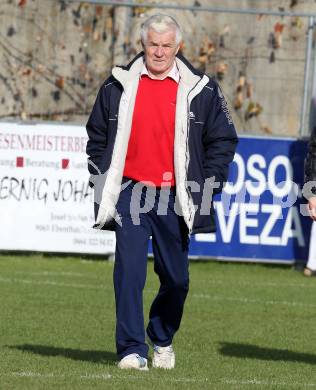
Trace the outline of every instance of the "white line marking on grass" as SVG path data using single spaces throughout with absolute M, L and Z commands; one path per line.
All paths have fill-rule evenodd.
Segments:
M 207 299 L 215 301 L 229 301 L 233 302 L 250 303 L 250 304 L 255 303 L 263 304 L 276 305 L 296 306 L 305 307 L 311 307 L 316 308 L 316 304 L 311 304 L 307 303 L 297 302 L 270 300 L 263 300 L 244 298 L 227 297 L 219 296 L 214 296 L 206 294 L 191 294 L 191 297 L 194 298 L 203 299 Z
M 203 382 L 208 382 L 208 378 L 202 378 L 198 379 L 194 378 L 190 379 L 191 378 L 177 378 L 179 379 L 174 378 L 170 380 L 173 380 L 171 381 L 178 382 L 192 383 Z
M 148 378 L 147 373 L 144 373 L 144 376 L 139 376 L 122 373 L 122 375 L 112 375 L 107 373 L 95 374 L 72 375 L 68 375 L 51 373 L 40 373 L 28 371 L 22 371 L 20 372 L 0 373 L 0 377 L 3 376 L 21 377 L 36 378 L 70 378 L 92 380 L 120 380 L 124 379 L 139 380 L 147 380 Z M 179 382 L 194 383 L 209 382 L 209 378 L 164 378 L 168 382 Z M 163 378 L 158 381 L 164 381 Z
M 233 286 L 252 287 L 285 287 L 306 288 L 316 288 L 316 283 L 307 284 L 301 283 L 290 283 L 268 282 L 256 282 L 256 280 L 251 281 L 253 282 L 233 282 L 232 284 Z M 217 280 L 196 279 L 197 284 L 204 283 L 210 284 L 213 285 L 222 285 L 227 283 L 227 281 L 217 279 Z M 193 285 L 195 281 L 193 279 L 192 283 Z
M 113 290 L 112 284 L 109 286 L 103 285 L 101 286 L 88 284 L 70 283 L 58 282 L 50 280 L 40 280 L 42 281 L 28 279 L 10 278 L 6 278 L 0 277 L 0 284 L 1 282 L 8 283 L 20 283 L 27 284 L 46 285 L 75 288 L 89 289 L 102 290 Z M 143 292 L 148 293 L 157 293 L 158 289 L 156 290 L 151 289 L 147 289 Z
M 104 286 L 98 286 L 85 284 L 69 283 L 57 282 L 48 280 L 38 281 L 25 279 L 9 278 L 4 278 L 0 277 L 0 282 L 9 283 L 18 283 L 40 285 L 48 285 L 61 287 L 80 288 L 86 289 L 105 290 L 112 289 L 112 288 Z
M 36 373 L 28 371 L 26 372 L 14 372 L 6 374 L 0 374 L 0 376 L 6 375 L 7 376 L 24 377 L 46 377 L 48 378 L 55 377 L 55 375 L 53 373 L 45 374 Z M 64 375 L 58 375 L 58 377 L 64 377 Z
M 113 377 L 113 376 L 109 374 L 87 374 L 80 376 L 80 378 L 85 379 L 100 379 L 105 380 L 114 378 Z
M 253 379 L 237 380 L 225 378 L 213 381 L 208 378 L 162 378 L 158 381 L 190 383 L 196 383 L 207 382 L 209 385 L 221 382 L 225 384 L 240 386 L 244 385 L 255 386 L 279 386 L 299 388 L 306 387 L 316 387 L 315 383 L 294 382 L 274 381 Z M 92 380 L 102 380 L 102 381 L 127 379 L 136 380 L 148 380 L 148 374 L 151 371 L 144 373 L 144 376 L 139 376 L 127 374 L 117 375 L 113 375 L 106 373 L 87 374 L 79 375 L 47 373 L 40 373 L 28 371 L 23 371 L 19 372 L 0 373 L 0 377 L 3 376 L 36 378 L 68 378 Z M 150 378 L 150 380 L 154 380 L 154 378 Z
M 245 385 L 266 386 L 281 386 L 298 388 L 307 387 L 316 387 L 315 383 L 292 382 L 280 382 L 264 380 L 251 379 L 247 380 L 233 380 L 225 379 L 224 378 L 223 383 L 233 385 L 239 385 L 237 386 Z
M 193 294 L 189 295 L 193 298 L 202 299 L 207 299 L 215 301 L 224 301 L 239 302 L 248 304 L 259 303 L 257 304 L 279 305 L 283 305 L 295 307 L 309 307 L 316 308 L 316 304 L 312 304 L 300 302 L 290 301 L 264 300 L 253 299 L 247 298 L 240 298 L 219 296 L 215 296 L 207 294 Z M 66 283 L 47 280 L 39 281 L 25 279 L 9 278 L 4 278 L 0 277 L 0 282 L 9 283 L 20 283 L 34 285 L 46 285 L 60 287 L 78 288 L 82 289 L 105 290 L 112 290 L 112 286 L 99 286 L 88 284 Z M 150 290 L 146 289 L 144 293 L 149 293 L 151 294 L 157 292 L 154 290 Z
M 81 273 L 67 272 L 59 271 L 61 272 L 55 271 L 40 271 L 36 272 L 32 271 L 16 271 L 12 272 L 12 273 L 20 275 L 25 275 L 44 276 L 67 276 L 82 277 L 86 278 L 88 275 L 88 277 L 90 276 L 85 273 Z

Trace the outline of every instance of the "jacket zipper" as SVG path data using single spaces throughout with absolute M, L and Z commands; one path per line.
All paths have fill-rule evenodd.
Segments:
M 186 164 L 186 181 L 185 186 L 188 197 L 189 220 L 189 222 L 190 226 L 191 224 L 192 214 L 190 204 L 193 205 L 193 199 L 188 187 L 187 184 L 188 169 L 190 157 L 188 141 L 189 141 L 190 123 L 190 114 L 189 97 L 190 93 L 195 89 L 198 84 L 202 79 L 201 77 L 200 79 L 189 92 L 187 96 L 187 127 L 186 148 L 186 155 L 187 159 Z M 192 223 L 192 227 L 189 227 L 189 233 L 191 233 L 193 229 L 193 220 Z

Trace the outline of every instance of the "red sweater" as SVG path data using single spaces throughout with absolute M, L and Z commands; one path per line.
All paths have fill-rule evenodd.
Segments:
M 131 132 L 123 175 L 138 181 L 144 182 L 149 181 L 153 182 L 157 186 L 161 186 L 163 181 L 163 174 L 170 171 L 172 175 L 171 185 L 175 185 L 174 172 L 174 135 L 175 121 L 176 99 L 178 84 L 172 79 L 168 77 L 163 80 L 154 80 L 143 74 L 140 80 L 137 92 L 132 122 Z

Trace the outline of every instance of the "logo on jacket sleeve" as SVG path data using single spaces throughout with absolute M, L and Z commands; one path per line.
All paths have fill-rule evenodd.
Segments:
M 229 125 L 233 124 L 232 118 L 228 108 L 228 106 L 224 96 L 219 86 L 218 87 L 218 95 L 221 101 L 221 106 L 222 110 L 226 117 Z

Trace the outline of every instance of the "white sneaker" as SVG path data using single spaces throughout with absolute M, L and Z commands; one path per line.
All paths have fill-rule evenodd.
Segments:
M 139 355 L 135 353 L 126 356 L 122 359 L 120 361 L 117 366 L 121 369 L 129 369 L 144 370 L 148 370 L 147 359 L 142 357 Z
M 153 358 L 152 365 L 154 368 L 173 369 L 175 366 L 175 353 L 174 353 L 172 345 L 171 345 L 164 347 L 154 345 L 154 354 Z

